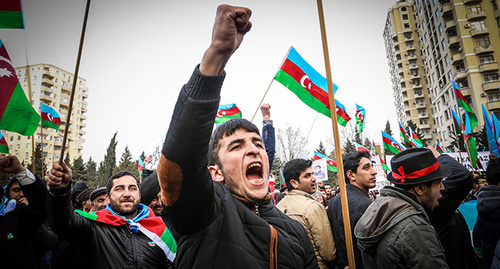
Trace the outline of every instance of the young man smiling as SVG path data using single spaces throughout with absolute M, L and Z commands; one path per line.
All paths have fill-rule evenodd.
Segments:
M 244 36 L 250 29 L 252 25 L 250 21 L 251 9 L 222 5 L 217 10 L 211 44 L 205 53 L 201 63 L 195 70 L 190 80 L 181 90 L 168 130 L 157 171 L 162 192 L 162 200 L 165 207 L 164 211 L 175 232 L 179 250 L 175 262 L 175 268 L 317 268 L 317 263 L 313 248 L 306 232 L 300 223 L 289 218 L 272 205 L 268 191 L 269 169 L 268 155 L 258 129 L 255 125 L 245 119 L 233 119 L 217 127 L 211 136 L 220 98 L 220 92 L 225 75 L 224 68 L 231 55 L 239 46 Z

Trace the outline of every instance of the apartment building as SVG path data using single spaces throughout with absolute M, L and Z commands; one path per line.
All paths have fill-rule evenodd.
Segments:
M 40 102 L 50 106 L 60 113 L 61 125 L 58 132 L 53 129 L 39 127 L 35 133 L 34 138 L 35 145 L 42 144 L 44 160 L 48 167 L 59 160 L 62 147 L 63 138 L 68 114 L 70 98 L 74 76 L 69 72 L 50 64 L 37 64 L 15 68 L 20 83 L 26 95 L 30 100 L 28 83 L 31 82 L 31 102 L 36 111 L 40 112 Z M 82 155 L 81 153 L 85 140 L 84 138 L 85 134 L 88 91 L 86 84 L 86 80 L 79 77 L 77 82 L 68 133 L 65 154 L 69 154 L 70 161 Z M 16 155 L 22 163 L 27 164 L 31 162 L 32 150 L 32 137 L 23 136 L 13 132 L 6 132 L 2 131 L 9 146 L 10 155 Z M 27 78 L 29 73 L 30 79 Z

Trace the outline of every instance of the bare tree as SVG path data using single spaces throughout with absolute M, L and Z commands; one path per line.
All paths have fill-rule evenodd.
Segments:
M 295 129 L 290 126 L 287 126 L 286 130 L 278 129 L 277 142 L 277 153 L 280 159 L 284 164 L 293 159 L 300 157 L 299 154 L 304 156 L 304 152 L 300 153 L 307 143 L 305 138 L 302 134 L 299 127 L 295 128 Z

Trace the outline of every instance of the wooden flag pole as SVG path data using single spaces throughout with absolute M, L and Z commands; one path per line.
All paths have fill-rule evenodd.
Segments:
M 298 157 L 300 158 L 301 155 L 308 141 L 308 139 L 309 137 L 316 120 L 319 114 L 319 112 L 318 112 L 315 117 L 315 118 L 312 123 L 311 126 L 311 127 L 306 138 L 300 151 Z
M 70 124 L 72 109 L 75 92 L 76 87 L 77 83 L 79 69 L 84 40 L 87 23 L 90 5 L 91 0 L 87 0 L 85 12 L 81 34 L 75 70 L 73 81 L 72 90 L 70 98 L 69 106 L 64 133 L 61 152 L 59 162 L 60 165 L 62 165 L 64 158 L 64 153 L 66 145 L 66 142 Z
M 336 108 L 334 96 L 333 81 L 332 81 L 327 40 L 322 0 L 317 0 L 318 11 L 320 24 L 326 71 L 329 97 L 330 113 L 332 121 L 333 132 L 335 144 L 335 152 L 337 161 L 338 175 L 340 190 L 344 228 L 346 242 L 348 261 L 349 266 L 351 269 L 355 269 L 355 265 L 354 252 L 352 240 L 351 229 L 347 199 L 345 178 L 343 166 L 342 156 L 336 111 Z
M 262 103 L 268 92 L 274 80 L 274 76 L 268 87 L 259 104 L 256 110 L 251 119 L 251 123 L 253 121 L 257 113 L 260 108 Z
M 31 104 L 32 102 L 32 95 L 31 80 L 31 76 L 30 67 L 27 62 L 26 64 L 27 66 L 27 73 L 26 75 L 28 79 L 28 88 L 29 100 Z M 34 175 L 35 171 L 35 136 L 37 132 L 36 130 L 35 133 L 31 136 L 32 146 L 32 172 Z M 27 51 L 26 53 L 26 59 L 27 57 Z

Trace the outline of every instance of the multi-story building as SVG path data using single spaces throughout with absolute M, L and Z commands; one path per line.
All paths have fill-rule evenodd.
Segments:
M 50 106 L 60 113 L 61 125 L 58 132 L 53 129 L 39 127 L 35 133 L 33 141 L 37 144 L 42 143 L 44 160 L 48 167 L 59 160 L 60 156 L 68 112 L 73 80 L 73 74 L 50 64 L 38 64 L 15 68 L 19 80 L 26 95 L 31 102 L 36 111 L 40 114 L 40 102 Z M 81 152 L 83 148 L 86 123 L 84 121 L 86 120 L 88 89 L 86 86 L 86 80 L 79 77 L 77 81 L 66 145 L 65 155 L 69 154 L 70 161 L 82 155 Z M 23 136 L 13 132 L 3 132 L 9 147 L 10 154 L 18 157 L 20 161 L 26 164 L 30 163 L 32 154 L 32 137 Z M 28 84 L 29 80 L 31 83 L 31 98 L 30 100 Z M 28 79 L 29 72 L 31 79 Z
M 418 26 L 418 22 L 416 18 L 414 6 L 412 2 L 399 2 L 389 9 L 386 23 L 384 31 L 384 38 L 393 87 L 394 100 L 397 112 L 398 120 L 405 126 L 410 120 L 417 125 L 426 139 L 432 141 L 431 129 L 434 129 L 434 124 L 431 118 L 431 104 L 425 78 L 425 71 L 424 66 L 426 58 L 422 51 Z
M 450 108 L 458 111 L 453 90 L 452 80 L 456 82 L 479 119 L 479 123 L 474 131 L 478 132 L 483 128 L 482 119 L 481 102 L 489 112 L 500 116 L 500 101 L 499 82 L 500 38 L 499 31 L 500 19 L 499 0 L 493 0 L 484 1 L 478 0 L 417 0 L 413 2 L 399 2 L 389 10 L 389 20 L 394 9 L 398 9 L 402 12 L 402 8 L 412 4 L 415 17 L 415 25 L 418 30 L 419 39 L 418 43 L 421 51 L 422 59 L 420 63 L 424 70 L 425 85 L 423 91 L 427 92 L 431 107 L 431 126 L 432 142 L 438 140 L 443 147 L 451 149 L 453 141 L 450 136 L 454 129 Z

